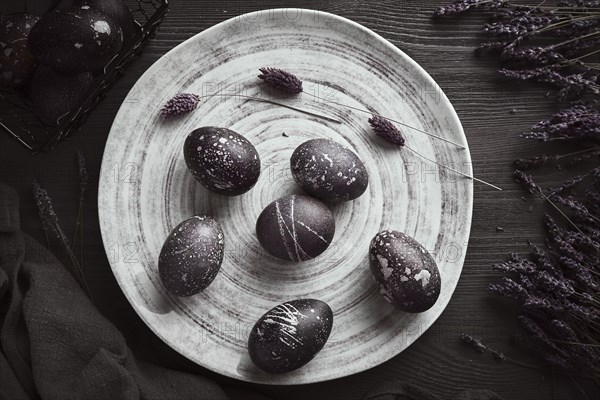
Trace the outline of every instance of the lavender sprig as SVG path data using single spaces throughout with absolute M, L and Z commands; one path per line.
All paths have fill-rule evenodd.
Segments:
M 377 134 L 382 137 L 387 141 L 399 147 L 405 147 L 420 157 L 437 165 L 443 168 L 475 181 L 477 181 L 501 191 L 501 188 L 492 184 L 447 166 L 440 164 L 436 161 L 427 157 L 409 146 L 405 145 L 405 141 L 400 132 L 389 120 L 375 114 L 374 113 L 368 121 Z
M 84 155 L 82 150 L 78 150 L 76 155 L 77 161 L 78 173 L 80 192 L 78 211 L 75 229 L 73 235 L 72 243 L 75 245 L 78 233 L 80 232 L 80 264 L 83 265 L 83 232 L 82 228 L 83 210 L 85 193 L 88 183 L 88 175 Z
M 77 156 L 78 174 L 80 185 L 80 197 L 83 198 L 86 189 L 88 184 L 88 175 L 84 155 L 82 150 L 77 150 Z
M 529 139 L 533 139 L 545 142 L 557 140 L 584 141 L 593 140 L 600 141 L 600 113 L 592 103 L 578 104 L 564 110 L 559 111 L 546 120 L 541 121 L 532 126 L 531 130 L 522 134 L 521 137 Z
M 401 147 L 405 145 L 405 140 L 401 132 L 388 120 L 378 115 L 373 115 L 368 121 L 374 130 L 376 134 L 388 142 L 395 145 Z
M 544 155 L 534 157 L 525 159 L 519 159 L 515 160 L 513 164 L 517 169 L 522 170 L 528 170 L 536 168 L 551 162 L 557 161 L 561 157 L 558 155 L 550 155 L 552 156 Z
M 483 353 L 487 352 L 491 353 L 494 359 L 501 362 L 505 361 L 510 363 L 528 368 L 535 369 L 541 369 L 541 368 L 516 360 L 507 356 L 503 353 L 485 344 L 479 339 L 467 334 L 463 333 L 460 336 L 461 342 L 468 346 L 473 348 L 477 353 Z
M 60 232 L 55 232 L 54 227 L 58 222 L 58 219 L 46 190 L 42 188 L 35 179 L 33 182 L 33 194 L 35 203 L 38 210 L 38 213 L 46 239 L 47 248 L 50 248 L 48 234 L 49 230 L 56 234 L 60 235 Z
M 56 237 L 62 244 L 70 259 L 75 276 L 75 277 L 90 299 L 91 300 L 91 293 L 84 277 L 82 270 L 78 261 L 70 246 L 66 235 L 62 229 L 59 223 L 58 217 L 55 211 L 50 197 L 46 189 L 42 188 L 35 179 L 33 182 L 33 194 L 34 198 L 42 224 L 46 229 L 54 233 Z
M 501 7 L 507 0 L 457 0 L 452 3 L 444 6 L 439 7 L 434 13 L 434 16 L 444 16 L 460 14 L 475 8 L 486 6 L 489 9 L 493 9 Z
M 200 97 L 198 95 L 191 93 L 179 93 L 173 97 L 166 102 L 161 109 L 160 113 L 163 118 L 169 118 L 185 114 L 194 111 L 197 107 L 200 101 Z
M 543 194 L 543 191 L 534 181 L 531 175 L 527 174 L 522 171 L 517 169 L 513 173 L 516 182 L 522 184 L 531 194 L 538 192 Z
M 264 67 L 259 69 L 261 73 L 257 76 L 270 85 L 285 92 L 293 94 L 297 94 L 303 91 L 302 81 L 295 75 L 287 71 L 281 69 L 270 67 Z
M 600 87 L 598 84 L 598 75 L 588 77 L 585 73 L 562 74 L 554 69 L 547 67 L 524 70 L 514 70 L 506 68 L 500 68 L 498 72 L 507 77 L 522 80 L 530 80 L 535 82 L 544 83 L 559 88 L 559 98 L 563 100 L 570 98 L 579 97 L 587 93 L 596 95 L 600 94 Z
M 270 82 L 271 85 L 282 89 L 291 93 L 296 93 L 296 90 L 313 97 L 320 101 L 323 101 L 357 111 L 362 113 L 373 114 L 368 110 L 364 110 L 360 108 L 345 104 L 340 103 L 328 98 L 321 98 L 317 95 L 312 93 L 304 92 L 301 86 L 302 82 L 294 75 L 284 70 L 269 68 L 261 68 L 260 71 L 264 73 L 258 77 L 265 80 L 269 79 L 273 82 Z M 387 117 L 379 116 L 382 119 L 390 121 L 419 132 L 454 145 L 460 148 L 465 148 L 464 146 L 450 140 L 404 123 Z M 272 103 L 281 105 L 281 104 L 267 100 L 264 100 Z M 283 106 L 294 109 L 294 107 L 287 106 Z M 269 74 L 265 75 L 266 70 Z M 335 120 L 335 122 L 341 122 L 336 120 Z
M 486 24 L 483 29 L 487 33 L 493 35 L 516 36 L 521 36 L 550 25 L 561 20 L 561 17 L 557 16 L 528 14 L 526 14 L 513 18 L 507 22 L 498 22 L 490 24 Z

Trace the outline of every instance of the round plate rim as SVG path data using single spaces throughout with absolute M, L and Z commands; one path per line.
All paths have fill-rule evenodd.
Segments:
M 219 369 L 191 358 L 188 354 L 178 350 L 146 318 L 140 307 L 136 306 L 128 292 L 115 272 L 115 267 L 109 258 L 111 270 L 122 292 L 133 309 L 148 328 L 172 349 L 197 365 L 224 376 L 238 380 L 252 383 L 272 385 L 299 385 L 317 383 L 350 376 L 378 366 L 398 355 L 411 345 L 427 331 L 438 319 L 448 305 L 453 295 L 463 270 L 466 251 L 461 256 L 459 276 L 451 287 L 447 288 L 449 296 L 445 305 L 426 322 L 425 328 L 415 335 L 414 340 L 399 351 L 389 351 L 389 356 L 383 357 L 372 364 L 348 373 L 334 373 L 323 378 L 318 377 L 309 381 L 282 383 L 276 380 L 263 380 L 257 381 L 234 374 L 225 369 Z M 433 78 L 429 75 L 425 69 L 399 48 L 382 36 L 370 29 L 350 19 L 325 11 L 302 8 L 286 7 L 260 10 L 238 15 L 214 25 L 185 40 L 164 54 L 149 67 L 138 79 L 126 96 L 117 113 L 113 122 L 120 118 L 125 111 L 128 96 L 135 95 L 135 86 L 156 68 L 159 61 L 164 59 L 181 47 L 203 35 L 209 35 L 212 31 L 223 28 L 231 24 L 235 24 L 237 19 L 245 18 L 251 18 L 261 13 L 283 14 L 290 11 L 299 12 L 316 12 L 322 14 L 328 18 L 334 19 L 360 30 L 377 40 L 393 51 L 398 53 L 410 64 L 429 82 L 439 89 L 442 98 L 448 98 Z M 102 189 L 110 172 L 108 164 L 108 156 L 105 151 L 102 158 L 99 180 L 98 201 L 98 214 L 102 240 L 105 251 L 110 245 L 107 238 L 108 234 L 108 218 L 103 219 L 101 206 L 108 197 Z M 467 174 L 473 175 L 472 161 L 467 139 L 459 118 L 451 102 L 448 100 L 449 111 L 454 123 L 458 129 L 458 133 L 464 138 L 464 155 L 468 168 Z M 466 211 L 465 229 L 467 233 L 466 240 L 470 240 L 470 233 L 472 225 L 473 203 L 473 180 L 469 181 L 468 189 L 470 205 Z M 106 142 L 114 134 L 112 125 Z

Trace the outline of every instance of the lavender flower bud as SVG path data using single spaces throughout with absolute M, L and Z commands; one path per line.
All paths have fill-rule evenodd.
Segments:
M 55 211 L 50 197 L 46 189 L 42 188 L 36 180 L 33 180 L 33 195 L 44 230 L 49 230 L 53 232 L 58 239 L 63 240 L 68 244 L 66 236 L 60 227 L 58 217 Z
M 499 72 L 506 77 L 523 80 L 530 80 L 535 82 L 544 83 L 554 86 L 560 89 L 559 96 L 562 100 L 571 97 L 579 97 L 585 93 L 600 94 L 600 88 L 597 83 L 597 77 L 586 77 L 582 74 L 573 73 L 573 74 L 564 75 L 549 67 L 543 67 L 527 70 L 514 70 L 505 68 L 499 69 Z
M 472 347 L 479 353 L 484 353 L 486 350 L 486 346 L 482 344 L 480 340 L 473 337 L 464 333 L 463 332 L 460 336 L 462 342 Z
M 518 159 L 513 162 L 513 165 L 517 168 L 521 170 L 528 170 L 537 168 L 550 162 L 554 162 L 559 159 L 559 155 L 550 155 L 552 156 L 545 155 L 542 155 L 531 158 L 525 159 Z
M 518 169 L 514 171 L 515 182 L 520 183 L 526 187 L 530 193 L 540 192 L 541 194 L 542 190 L 535 182 L 534 183 L 532 176 L 527 174 L 522 171 Z
M 83 152 L 79 149 L 77 152 L 78 173 L 80 184 L 80 192 L 82 197 L 87 187 L 88 181 L 88 175 L 84 156 Z
M 200 102 L 200 98 L 198 95 L 190 93 L 179 93 L 165 103 L 165 104 L 162 108 L 160 113 L 163 118 L 168 118 L 185 114 L 190 112 L 196 109 L 199 102 Z
M 550 340 L 550 338 L 546 332 L 542 329 L 538 323 L 528 316 L 523 315 L 519 316 L 519 320 L 524 328 L 533 338 L 540 346 L 545 356 L 548 354 L 552 354 L 564 357 L 564 353 L 555 343 Z
M 405 140 L 401 132 L 388 120 L 378 115 L 374 114 L 368 121 L 374 130 L 376 134 L 388 142 L 395 145 L 401 147 L 405 145 Z
M 572 193 L 574 187 L 578 184 L 584 179 L 585 179 L 585 175 L 578 175 L 564 182 L 560 185 L 552 188 L 549 191 L 549 197 L 566 194 Z
M 576 141 L 583 141 L 600 138 L 600 112 L 591 104 L 580 104 L 558 112 L 548 119 L 539 122 L 533 126 L 530 132 L 524 133 L 521 136 L 525 138 L 543 141 L 562 140 L 566 139 Z
M 575 291 L 571 284 L 565 279 L 558 279 L 552 276 L 546 271 L 542 271 L 534 276 L 535 284 L 538 289 L 559 297 L 567 297 L 573 294 Z
M 517 300 L 525 301 L 529 297 L 529 293 L 525 289 L 524 287 L 513 280 L 507 277 L 503 277 L 500 284 L 490 284 L 488 288 L 492 292 L 502 295 L 506 297 L 513 298 Z
M 273 87 L 280 89 L 288 93 L 295 94 L 301 93 L 303 90 L 302 81 L 294 75 L 284 70 L 270 67 L 263 67 L 258 70 L 262 73 L 257 76 Z
M 499 7 L 505 0 L 492 0 L 494 1 L 486 0 L 457 0 L 450 4 L 440 7 L 434 12 L 434 16 L 456 15 L 457 14 L 463 13 L 473 8 L 484 6 L 491 8 Z

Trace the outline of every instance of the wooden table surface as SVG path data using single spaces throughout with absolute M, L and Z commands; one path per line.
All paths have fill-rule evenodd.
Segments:
M 546 207 L 540 200 L 529 198 L 512 179 L 512 159 L 540 152 L 540 145 L 519 139 L 519 134 L 560 107 L 555 100 L 545 96 L 546 88 L 507 82 L 496 73 L 497 61 L 475 57 L 473 50 L 484 38 L 480 31 L 485 18 L 477 14 L 442 20 L 432 20 L 432 11 L 445 0 L 377 1 L 352 0 L 342 1 L 312 0 L 282 1 L 214 1 L 172 0 L 169 13 L 157 35 L 90 116 L 80 132 L 47 154 L 32 156 L 5 135 L 0 135 L 0 179 L 18 189 L 21 197 L 22 228 L 40 241 L 43 237 L 31 194 L 31 181 L 35 177 L 49 190 L 63 226 L 72 232 L 76 219 L 78 199 L 77 172 L 74 160 L 76 149 L 82 149 L 87 159 L 90 181 L 83 219 L 83 248 L 85 273 L 99 310 L 122 330 L 137 355 L 170 367 L 184 369 L 212 377 L 226 387 L 232 398 L 249 399 L 243 392 L 251 390 L 279 399 L 360 399 L 369 388 L 394 379 L 421 385 L 446 399 L 451 399 L 460 390 L 470 388 L 490 389 L 511 400 L 585 399 L 582 389 L 590 399 L 599 398 L 600 390 L 590 383 L 553 373 L 524 346 L 515 343 L 514 336 L 522 334 L 516 319 L 517 308 L 487 291 L 487 285 L 500 277 L 489 269 L 491 264 L 504 259 L 510 251 L 527 251 L 527 241 L 543 244 L 542 215 Z M 98 177 L 105 142 L 119 105 L 142 73 L 161 56 L 176 45 L 207 28 L 224 20 L 250 11 L 281 7 L 300 7 L 328 11 L 356 21 L 385 37 L 425 68 L 451 100 L 461 120 L 469 142 L 475 174 L 504 188 L 503 192 L 475 183 L 473 223 L 462 276 L 452 299 L 439 320 L 406 351 L 375 368 L 346 378 L 310 385 L 283 387 L 253 385 L 222 377 L 192 364 L 171 350 L 151 333 L 126 300 L 112 274 L 101 239 L 96 205 Z M 537 367 L 528 368 L 494 360 L 489 354 L 479 354 L 459 342 L 461 332 L 483 338 L 484 342 L 502 351 L 509 356 Z M 541 179 L 551 185 L 561 179 L 550 170 Z M 6 12 L 11 5 L 19 5 L 22 0 L 2 0 L 0 11 Z M 28 0 L 42 10 L 39 0 Z

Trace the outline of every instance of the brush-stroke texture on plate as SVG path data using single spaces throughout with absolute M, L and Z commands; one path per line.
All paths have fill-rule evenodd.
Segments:
M 465 145 L 465 150 L 414 131 L 402 129 L 410 146 L 429 158 L 471 174 L 470 157 L 462 127 L 448 99 L 429 75 L 403 52 L 373 32 L 349 20 L 322 12 L 300 9 L 265 10 L 237 17 L 217 25 L 178 45 L 147 70 L 125 100 L 115 120 L 105 150 L 100 179 L 99 210 L 103 240 L 115 276 L 127 298 L 143 320 L 167 344 L 196 363 L 224 375 L 247 381 L 271 384 L 299 384 L 333 379 L 362 371 L 389 360 L 415 341 L 439 316 L 450 300 L 462 270 L 471 222 L 472 204 L 472 182 L 436 166 L 405 149 L 395 148 L 373 135 L 365 114 L 334 105 L 330 100 L 374 111 Z M 330 138 L 354 150 L 364 162 L 370 175 L 368 190 L 358 199 L 331 206 L 337 226 L 332 245 L 319 257 L 299 264 L 271 258 L 259 245 L 255 232 L 256 219 L 265 206 L 285 194 L 301 193 L 291 176 L 289 160 L 296 146 L 312 138 Z M 265 374 L 253 367 L 247 352 L 247 340 L 252 326 L 265 312 L 284 301 L 311 297 L 329 303 L 335 315 L 331 338 L 315 359 L 301 369 L 282 375 Z M 382 229 L 400 230 L 415 238 L 435 256 L 443 279 L 440 298 L 431 310 L 413 315 L 397 311 L 382 298 L 368 268 L 369 240 Z M 225 255 L 220 274 L 204 292 L 188 298 L 176 298 L 165 291 L 158 277 L 157 260 L 163 242 L 173 227 L 194 214 L 210 214 L 219 220 L 225 235 Z M 253 190 L 236 198 L 212 194 L 195 181 L 185 166 L 182 149 L 187 134 L 197 127 L 212 125 L 230 128 L 245 136 L 257 147 L 262 163 L 262 174 Z M 291 71 L 303 80 L 305 93 L 287 99 L 270 90 L 257 78 L 259 67 L 274 66 Z M 180 91 L 207 96 L 192 115 L 166 120 L 159 119 L 160 106 Z M 268 97 L 342 120 L 342 125 L 232 94 Z

